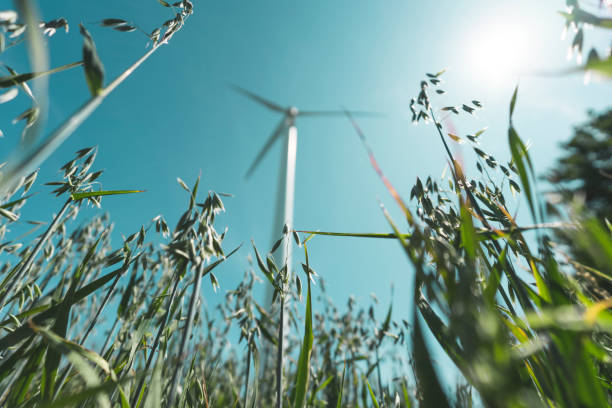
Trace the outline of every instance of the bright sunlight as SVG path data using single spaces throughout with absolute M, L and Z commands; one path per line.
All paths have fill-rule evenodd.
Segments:
M 499 84 L 515 78 L 525 72 L 530 63 L 533 46 L 533 37 L 530 33 L 529 28 L 516 23 L 516 20 L 511 20 L 506 17 L 502 19 L 498 18 L 490 18 L 487 27 L 478 27 L 477 34 L 471 35 L 471 41 L 466 49 L 467 64 L 474 75 L 492 85 Z

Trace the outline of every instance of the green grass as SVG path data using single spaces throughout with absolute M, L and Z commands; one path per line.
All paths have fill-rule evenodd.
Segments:
M 406 221 L 395 221 L 381 204 L 381 216 L 386 218 L 393 233 L 352 233 L 285 230 L 270 252 L 264 254 L 253 245 L 254 260 L 237 287 L 225 293 L 224 301 L 213 311 L 202 306 L 201 286 L 206 278 L 217 289 L 216 267 L 240 250 L 223 248 L 224 234 L 217 233 L 219 214 L 226 210 L 219 194 L 199 195 L 200 178 L 191 186 L 177 179 L 187 194 L 185 209 L 172 231 L 161 215 L 113 247 L 110 240 L 112 224 L 105 215 L 72 227 L 66 223 L 86 204 L 99 206 L 102 199 L 127 199 L 139 190 L 94 190 L 103 172 L 93 170 L 97 149 L 82 149 L 62 168 L 63 178 L 50 184 L 64 203 L 43 228 L 12 238 L 7 229 L 21 219 L 21 209 L 31 200 L 48 200 L 29 194 L 38 174 L 26 172 L 40 163 L 129 75 L 161 45 L 167 43 L 191 13 L 191 3 L 160 4 L 182 13 L 146 36 L 154 43 L 147 53 L 115 80 L 105 87 L 102 63 L 96 55 L 94 41 L 83 26 L 84 61 L 30 74 L 11 73 L 0 79 L 1 85 L 31 94 L 34 109 L 44 109 L 29 89 L 28 80 L 82 65 L 93 97 L 38 147 L 27 147 L 26 155 L 12 156 L 3 173 L 0 216 L 0 407 L 114 407 L 266 407 L 270 406 L 431 407 L 484 405 L 494 407 L 597 407 L 610 405 L 612 384 L 612 299 L 595 298 L 578 277 L 587 274 L 609 280 L 612 276 L 612 231 L 610 224 L 579 211 L 569 222 L 547 223 L 546 207 L 539 194 L 529 153 L 511 119 L 521 99 L 517 88 L 510 102 L 508 128 L 509 159 L 501 162 L 478 147 L 482 130 L 466 136 L 446 133 L 440 115 L 468 115 L 483 107 L 477 100 L 450 106 L 441 102 L 440 73 L 427 74 L 410 106 L 414 121 L 433 125 L 452 168 L 444 179 L 418 178 L 407 204 L 385 175 L 357 122 L 346 112 L 375 169 Z M 399 246 L 406 256 L 405 272 L 414 278 L 414 311 L 411 321 L 397 319 L 392 304 L 357 304 L 352 298 L 340 308 L 326 295 L 324 278 L 315 273 L 316 255 L 308 252 L 310 239 L 347 239 L 351 237 L 382 239 Z M 435 358 L 426 339 L 431 335 L 464 377 L 460 384 L 444 384 L 437 374 Z M 277 265 L 272 254 L 283 245 L 295 245 L 304 249 L 302 270 L 289 271 L 287 265 Z M 509 193 L 524 195 L 534 224 L 519 225 L 506 198 Z M 566 233 L 566 246 L 588 252 L 596 262 L 588 266 L 566 256 L 550 231 Z M 448 143 L 467 143 L 474 151 L 473 166 L 458 163 Z M 258 304 L 252 293 L 259 284 L 274 287 L 273 306 Z M 105 19 L 101 25 L 121 31 L 135 31 L 138 27 L 124 20 Z M 240 331 L 239 345 L 227 349 L 228 335 Z M 65 27 L 60 18 L 43 26 L 44 30 Z M 278 347 L 286 335 L 287 349 Z M 279 324 L 286 314 L 289 325 Z

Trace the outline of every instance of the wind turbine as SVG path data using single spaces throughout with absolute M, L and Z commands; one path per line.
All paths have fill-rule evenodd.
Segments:
M 250 178 L 262 160 L 277 140 L 286 134 L 285 145 L 281 152 L 281 170 L 279 179 L 281 190 L 278 191 L 277 204 L 282 202 L 284 205 L 276 210 L 276 223 L 278 227 L 274 232 L 275 241 L 279 231 L 286 225 L 291 229 L 293 218 L 293 208 L 295 188 L 295 169 L 297 154 L 297 140 L 298 130 L 296 124 L 297 117 L 337 117 L 346 116 L 346 110 L 331 110 L 327 111 L 317 110 L 309 110 L 301 111 L 295 106 L 284 107 L 243 88 L 235 85 L 230 85 L 232 89 L 263 106 L 271 110 L 282 114 L 282 118 L 255 158 L 245 175 L 246 179 Z M 352 116 L 380 116 L 376 112 L 350 111 Z M 287 263 L 290 264 L 290 252 L 287 256 Z M 283 212 L 278 211 L 282 208 Z
M 263 146 L 248 169 L 245 176 L 248 179 L 277 140 L 284 136 L 284 146 L 281 152 L 281 158 L 279 180 L 275 213 L 275 223 L 273 233 L 273 242 L 277 240 L 279 233 L 286 224 L 290 231 L 293 227 L 293 218 L 295 187 L 295 171 L 297 155 L 297 140 L 298 132 L 296 121 L 297 117 L 338 117 L 345 116 L 346 112 L 342 110 L 332 110 L 328 111 L 312 110 L 299 111 L 295 106 L 284 107 L 243 88 L 235 85 L 230 85 L 232 89 L 272 111 L 282 114 L 281 120 Z M 277 264 L 281 265 L 286 262 L 289 281 L 291 281 L 292 245 L 281 245 L 281 249 Z M 377 116 L 377 113 L 350 111 L 353 116 Z M 267 302 L 271 302 L 273 291 L 268 285 Z M 285 329 L 288 325 L 288 319 L 286 313 L 282 323 Z M 281 349 L 285 349 L 285 337 L 283 335 Z M 264 355 L 264 365 L 266 360 Z

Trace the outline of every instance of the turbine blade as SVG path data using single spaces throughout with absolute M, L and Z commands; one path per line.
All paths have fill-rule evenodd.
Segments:
M 285 112 L 285 109 L 278 105 L 252 92 L 240 87 L 236 85 L 230 84 L 229 86 L 235 91 L 253 100 L 258 103 L 263 105 L 272 110 L 280 112 Z
M 299 111 L 299 116 L 345 116 L 347 112 L 338 110 L 340 111 Z M 355 116 L 368 117 L 383 117 L 384 115 L 380 113 L 376 112 L 362 111 L 350 111 L 351 115 Z
M 247 179 L 251 176 L 253 172 L 274 143 L 279 137 L 286 126 L 286 116 L 283 116 L 280 122 L 266 142 L 258 154 L 245 175 Z

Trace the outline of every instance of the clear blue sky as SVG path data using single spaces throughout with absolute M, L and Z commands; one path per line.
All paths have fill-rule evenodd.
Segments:
M 235 198 L 225 200 L 227 213 L 219 219 L 219 226 L 228 225 L 227 249 L 253 238 L 260 247 L 269 248 L 280 143 L 247 183 L 242 176 L 280 118 L 228 89 L 227 83 L 235 83 L 285 105 L 295 105 L 302 109 L 336 109 L 340 106 L 385 113 L 385 118 L 359 120 L 383 170 L 406 199 L 416 177 L 439 176 L 447 160 L 433 127 L 412 126 L 408 106 L 424 73 L 447 67 L 444 89 L 449 93 L 439 104 L 458 104 L 477 98 L 486 106 L 475 118 L 455 121 L 460 136 L 487 126 L 483 147 L 504 162 L 508 157 L 506 131 L 508 102 L 519 73 L 572 67 L 565 59 L 569 39 L 561 42 L 562 18 L 555 13 L 564 6 L 565 1 L 361 1 L 349 0 L 290 2 L 226 0 L 195 3 L 195 14 L 175 37 L 128 79 L 42 167 L 41 182 L 53 180 L 57 170 L 81 147 L 99 145 L 97 167 L 107 170 L 101 180 L 105 189 L 140 188 L 148 191 L 144 195 L 103 199 L 103 209 L 110 212 L 118 233 L 130 234 L 161 212 L 173 226 L 188 197 L 175 181 L 178 176 L 191 184 L 201 169 L 203 189 L 232 193 Z M 399 221 L 401 216 L 371 168 L 367 156 L 347 120 L 341 119 L 301 119 L 299 126 L 295 227 L 333 231 L 386 232 L 390 230 L 378 209 L 379 198 Z M 345 303 L 350 293 L 365 303 L 372 291 L 382 300 L 382 315 L 391 283 L 395 283 L 396 311 L 406 317 L 411 309 L 411 271 L 399 246 L 391 241 L 317 237 L 310 246 L 311 264 L 327 282 L 327 287 L 339 305 Z M 586 109 L 601 110 L 610 106 L 610 83 L 583 85 L 581 74 L 549 77 L 521 75 L 515 123 L 522 138 L 533 142 L 532 155 L 539 173 L 550 167 L 559 152 L 558 143 L 570 136 L 572 126 L 584 120 Z M 172 15 L 153 0 L 117 0 L 100 2 L 68 0 L 40 2 L 44 20 L 65 16 L 72 26 L 69 35 L 59 31 L 50 42 L 52 67 L 81 59 L 81 40 L 77 25 L 82 21 L 92 32 L 109 79 L 118 74 L 142 53 L 147 39 L 137 33 L 120 33 L 95 26 L 103 18 L 124 18 L 150 31 Z M 51 77 L 51 111 L 46 134 L 85 101 L 89 94 L 80 68 Z M 247 247 L 225 265 L 218 275 L 222 289 L 233 288 L 247 266 Z M 15 105 L 3 105 L 0 118 L 6 144 L 18 138 L 20 130 L 9 122 L 28 105 L 24 96 Z M 27 218 L 45 219 L 62 204 L 51 199 L 23 211 Z M 29 68 L 21 53 L 11 51 L 2 55 L 2 61 L 25 73 Z M 587 46 L 592 41 L 609 46 L 610 38 L 594 30 L 586 32 Z M 211 302 L 221 298 L 206 285 L 203 294 Z M 514 50 L 506 35 L 520 45 Z M 464 147 L 466 162 L 472 156 Z M 48 191 L 39 184 L 38 191 Z

